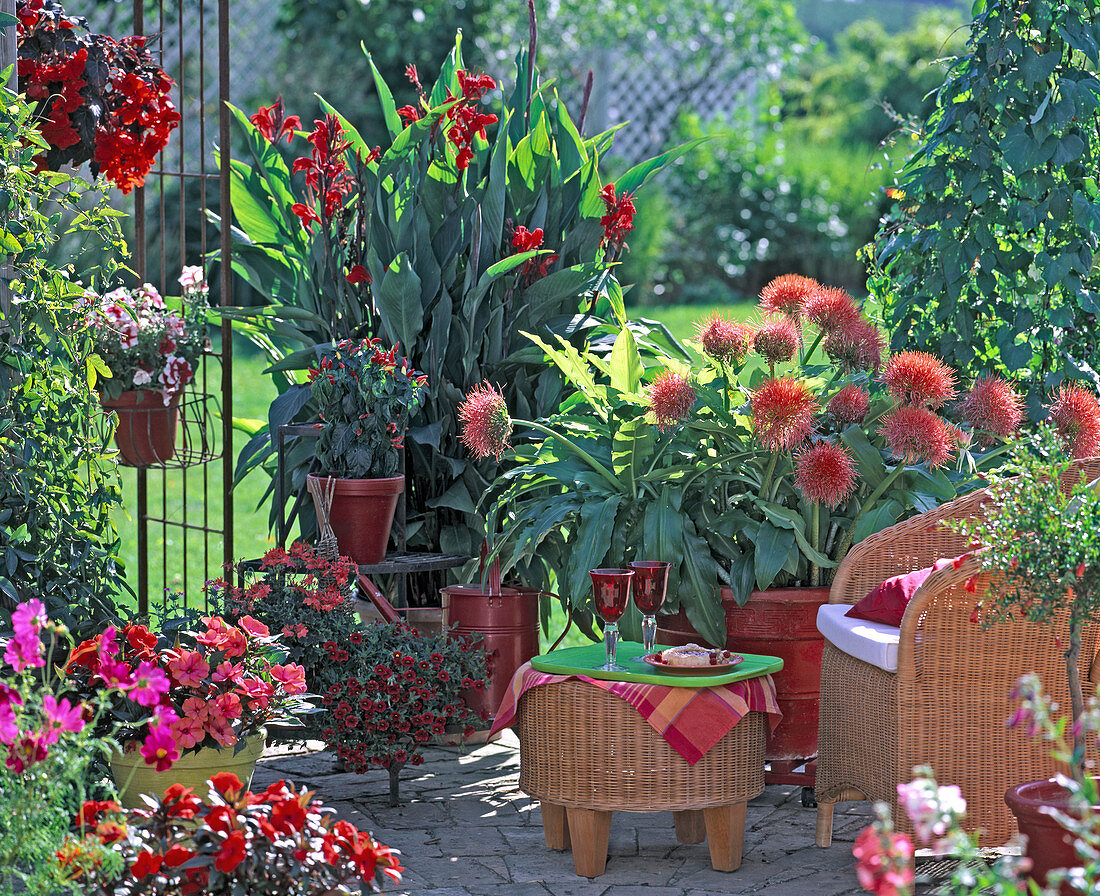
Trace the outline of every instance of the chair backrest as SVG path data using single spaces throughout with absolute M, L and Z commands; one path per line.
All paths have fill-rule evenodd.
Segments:
M 967 538 L 943 525 L 945 521 L 975 518 L 990 499 L 988 490 L 980 490 L 945 503 L 939 507 L 898 523 L 870 536 L 852 548 L 839 566 L 830 591 L 829 603 L 856 603 L 887 578 L 929 567 L 938 559 L 956 557 L 971 548 Z M 1100 478 L 1100 456 L 1076 461 L 1065 474 L 1061 484 L 1064 492 L 1068 492 L 1083 474 L 1090 481 Z

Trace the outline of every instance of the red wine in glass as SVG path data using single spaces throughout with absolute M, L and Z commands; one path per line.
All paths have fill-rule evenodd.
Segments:
M 635 574 L 633 570 L 625 569 L 598 569 L 590 571 L 593 587 L 593 603 L 596 614 L 605 622 L 604 634 L 606 654 L 606 663 L 598 669 L 606 671 L 628 671 L 616 663 L 616 652 L 619 635 L 617 623 L 624 613 L 630 600 L 632 580 Z
M 641 628 L 643 639 L 643 655 L 650 655 L 655 650 L 656 628 L 655 615 L 663 604 L 666 596 L 667 580 L 671 563 L 658 561 L 636 561 L 629 564 L 634 573 L 633 592 L 634 602 L 643 616 Z

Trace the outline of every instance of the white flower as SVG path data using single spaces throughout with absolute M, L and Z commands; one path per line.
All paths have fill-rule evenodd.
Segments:
M 209 292 L 209 287 L 205 282 L 203 269 L 199 266 L 184 266 L 179 277 L 179 282 L 185 295 L 205 294 Z
M 139 367 L 133 374 L 133 384 L 136 386 L 146 385 L 152 381 L 152 376 L 150 372 Z
M 939 842 L 947 833 L 957 827 L 966 811 L 966 802 L 959 787 L 952 785 L 939 786 L 930 776 L 923 774 L 924 769 L 916 769 L 917 777 L 911 783 L 898 785 L 897 790 L 900 804 L 912 821 L 915 832 L 922 843 Z

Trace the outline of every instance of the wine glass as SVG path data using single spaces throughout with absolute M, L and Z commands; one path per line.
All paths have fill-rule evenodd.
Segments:
M 605 624 L 604 633 L 606 653 L 606 664 L 597 668 L 602 671 L 629 671 L 616 663 L 616 652 L 619 635 L 617 623 L 625 611 L 630 599 L 632 580 L 635 574 L 633 570 L 625 569 L 596 569 L 590 571 L 593 587 L 593 599 L 595 612 Z
M 670 563 L 658 561 L 635 561 L 628 564 L 635 575 L 633 583 L 633 595 L 635 604 L 643 615 L 641 627 L 643 644 L 643 657 L 654 652 L 657 626 L 655 615 L 664 603 Z

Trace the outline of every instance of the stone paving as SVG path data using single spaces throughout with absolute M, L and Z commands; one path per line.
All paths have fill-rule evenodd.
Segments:
M 331 753 L 318 752 L 268 757 L 262 760 L 253 783 L 262 787 L 281 777 L 317 790 L 319 798 L 347 819 L 372 832 L 378 840 L 401 851 L 406 870 L 402 886 L 385 889 L 396 896 L 719 896 L 758 894 L 765 896 L 853 896 L 863 892 L 856 883 L 851 852 L 852 842 L 872 816 L 868 803 L 841 804 L 836 810 L 833 846 L 821 850 L 814 845 L 815 811 L 801 807 L 799 787 L 772 785 L 748 806 L 743 863 L 735 873 L 713 872 L 706 844 L 677 845 L 671 813 L 617 813 L 613 816 L 606 874 L 592 880 L 575 876 L 571 854 L 546 849 L 538 803 L 518 790 L 519 754 L 517 739 L 509 729 L 496 743 L 466 748 L 429 747 L 422 767 L 404 769 L 401 785 L 402 806 L 388 807 L 388 778 L 381 770 L 362 776 L 336 771 Z

